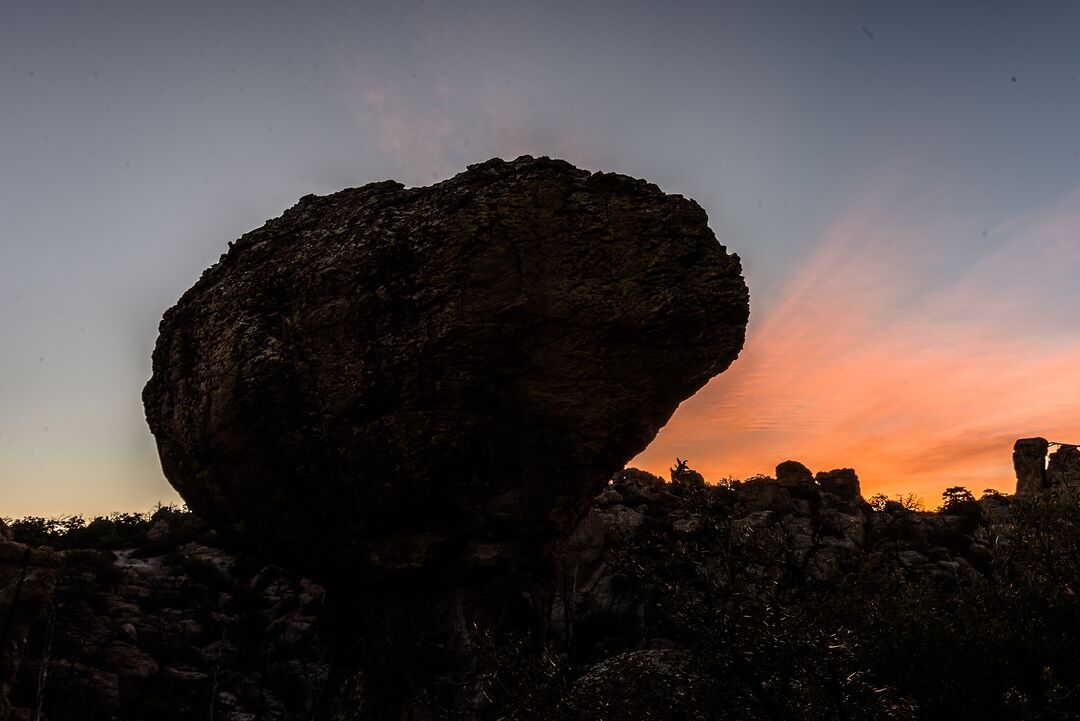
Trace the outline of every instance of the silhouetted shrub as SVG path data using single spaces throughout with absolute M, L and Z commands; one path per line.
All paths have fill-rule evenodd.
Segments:
M 945 515 L 974 516 L 978 517 L 980 513 L 979 506 L 972 493 L 962 486 L 954 486 L 946 489 L 942 494 L 943 500 L 939 512 Z
M 14 532 L 15 540 L 32 546 L 48 546 L 61 550 L 86 549 L 109 550 L 136 549 L 136 554 L 145 557 L 162 554 L 179 545 L 204 538 L 217 542 L 216 534 L 211 535 L 207 526 L 185 507 L 170 506 L 159 506 L 150 513 L 116 513 L 95 517 L 87 521 L 82 515 L 66 516 L 49 519 L 31 516 L 18 519 L 5 519 Z M 150 531 L 159 523 L 163 524 L 162 534 L 154 538 Z

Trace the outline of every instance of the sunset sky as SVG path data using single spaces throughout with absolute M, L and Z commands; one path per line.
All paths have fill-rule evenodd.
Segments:
M 742 257 L 752 296 L 747 347 L 731 369 L 688 402 L 634 464 L 663 473 L 678 455 L 712 480 L 764 472 L 792 457 L 816 470 L 854 466 L 865 492 L 915 492 L 934 505 L 948 484 L 1011 491 L 1012 440 L 1029 434 L 1080 443 L 1080 4 L 1069 2 L 529 2 L 152 2 L 5 2 L 0 27 L 0 517 L 137 510 L 177 499 L 162 476 L 140 403 L 160 316 L 239 235 L 278 215 L 302 196 L 392 178 L 410 185 L 427 185 L 493 156 L 552 155 L 588 168 L 640 176 L 701 203 L 719 240 Z

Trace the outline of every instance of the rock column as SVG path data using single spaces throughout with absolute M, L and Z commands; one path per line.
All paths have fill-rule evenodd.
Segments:
M 1017 440 L 1014 446 L 1013 455 L 1013 462 L 1017 480 L 1016 495 L 1024 495 L 1034 493 L 1046 487 L 1047 483 L 1046 468 L 1046 462 L 1049 445 L 1045 438 L 1038 437 Z

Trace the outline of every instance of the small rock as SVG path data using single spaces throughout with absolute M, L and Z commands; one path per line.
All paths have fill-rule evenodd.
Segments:
M 637 510 L 623 506 L 612 506 L 601 513 L 605 523 L 605 529 L 606 533 L 617 539 L 624 540 L 630 538 L 643 523 L 644 515 Z
M 687 518 L 676 520 L 672 527 L 674 532 L 679 535 L 686 536 L 698 535 L 704 529 L 704 523 L 700 516 L 692 515 Z
M 620 504 L 624 502 L 623 495 L 613 488 L 609 487 L 603 491 L 596 497 L 595 502 L 596 505 L 603 508 L 615 504 Z
M 816 477 L 817 484 L 823 492 L 830 494 L 845 504 L 854 507 L 862 502 L 859 480 L 853 469 L 835 469 L 827 472 L 819 472 Z

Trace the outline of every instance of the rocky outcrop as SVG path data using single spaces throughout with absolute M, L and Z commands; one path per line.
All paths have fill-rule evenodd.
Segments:
M 1049 445 L 1046 439 L 1040 437 L 1020 439 L 1015 442 L 1013 453 L 1013 463 L 1017 480 L 1016 491 L 1017 495 L 1027 495 L 1035 493 L 1045 488 L 1047 484 L 1046 473 L 1046 461 Z
M 13 618 L 0 660 L 4 674 L 0 691 L 0 719 L 48 719 L 52 721 L 117 721 L 121 719 L 252 721 L 288 721 L 311 718 L 319 709 L 329 673 L 329 651 L 323 615 L 324 589 L 311 581 L 198 542 L 170 545 L 151 542 L 141 548 L 52 550 L 42 547 L 31 549 L 25 580 L 18 582 L 27 548 L 15 543 L 0 543 L 0 619 Z
M 816 493 L 816 485 L 813 474 L 806 466 L 797 461 L 790 460 L 779 464 L 776 468 L 776 480 L 779 485 L 793 495 L 799 496 L 808 494 L 812 495 Z
M 1080 451 L 1076 446 L 1061 444 L 1049 457 L 1046 472 L 1046 484 L 1051 487 L 1058 486 L 1073 488 L 1080 488 Z
M 558 590 L 549 628 L 566 642 L 571 656 L 586 662 L 608 658 L 612 653 L 670 648 L 671 640 L 663 636 L 666 623 L 646 601 L 646 586 L 659 582 L 663 589 L 692 582 L 687 569 L 648 568 L 641 565 L 663 549 L 693 548 L 689 567 L 703 578 L 722 578 L 736 596 L 751 597 L 772 587 L 777 569 L 794 576 L 796 585 L 830 584 L 856 572 L 871 554 L 884 558 L 906 577 L 936 579 L 944 584 L 974 578 L 990 570 L 991 540 L 981 533 L 979 518 L 908 510 L 898 505 L 889 511 L 874 511 L 859 495 L 859 479 L 852 469 L 840 469 L 814 474 L 800 462 L 786 461 L 776 468 L 776 478 L 756 477 L 746 481 L 703 487 L 689 494 L 683 489 L 675 468 L 670 482 L 635 468 L 616 473 L 607 489 L 597 496 L 591 511 L 558 551 Z M 623 680 L 602 680 L 604 666 L 580 682 L 591 689 L 592 702 L 619 695 Z M 990 514 L 1007 513 L 1007 496 L 988 499 Z M 731 577 L 731 554 L 738 555 L 742 576 Z
M 1080 451 L 1076 445 L 1061 443 L 1051 443 L 1040 437 L 1017 440 L 1014 447 L 1013 458 L 1016 475 L 1016 495 L 1029 496 L 1048 488 L 1067 488 L 1080 487 Z M 1054 453 L 1049 453 L 1050 447 L 1055 447 Z
M 832 471 L 819 473 L 815 479 L 822 492 L 830 494 L 840 502 L 854 507 L 863 502 L 858 477 L 853 469 L 837 469 Z

